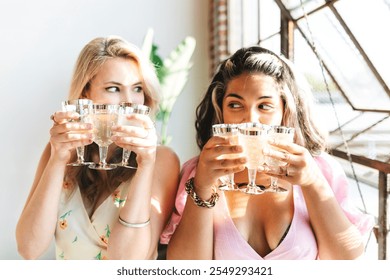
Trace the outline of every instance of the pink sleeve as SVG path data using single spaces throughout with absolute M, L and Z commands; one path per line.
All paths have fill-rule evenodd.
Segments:
M 328 154 L 324 153 L 319 156 L 315 158 L 317 163 L 334 192 L 335 196 L 347 218 L 356 226 L 363 236 L 370 231 L 371 231 L 374 225 L 374 217 L 359 210 L 353 202 L 350 197 L 349 192 L 348 180 L 344 171 L 339 163 L 333 158 Z
M 160 244 L 168 244 L 169 240 L 180 222 L 185 205 L 186 204 L 187 194 L 185 190 L 185 184 L 187 180 L 195 175 L 196 168 L 198 161 L 198 157 L 195 157 L 184 163 L 181 173 L 181 177 L 175 201 L 175 207 L 170 219 L 167 225 L 163 231 L 160 237 Z

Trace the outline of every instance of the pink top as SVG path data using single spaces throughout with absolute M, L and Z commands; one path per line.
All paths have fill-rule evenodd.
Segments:
M 294 215 L 289 229 L 285 237 L 278 247 L 267 255 L 262 257 L 252 248 L 242 236 L 235 226 L 229 214 L 225 198 L 222 192 L 221 197 L 216 206 L 214 220 L 214 258 L 222 260 L 233 259 L 259 259 L 271 260 L 276 259 L 282 260 L 305 259 L 317 259 L 318 255 L 318 251 L 314 233 L 311 228 L 306 206 L 300 186 L 293 186 L 294 208 Z M 374 221 L 373 217 L 365 214 L 358 210 L 351 202 L 348 193 L 348 181 L 342 168 L 337 161 L 328 154 L 324 153 L 314 159 L 315 160 L 334 192 L 335 196 L 347 217 L 359 230 L 363 235 L 370 231 L 374 225 Z M 167 244 L 180 221 L 186 201 L 185 182 L 191 177 L 195 175 L 198 157 L 194 157 L 183 165 L 181 180 L 175 204 L 175 210 L 168 225 L 161 236 L 161 243 Z

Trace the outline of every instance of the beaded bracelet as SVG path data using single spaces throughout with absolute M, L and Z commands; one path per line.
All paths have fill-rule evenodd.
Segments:
M 209 200 L 203 200 L 195 193 L 194 188 L 194 177 L 191 177 L 185 184 L 185 190 L 197 206 L 202 207 L 213 208 L 218 200 L 219 198 L 219 194 L 217 193 L 215 188 L 213 188 L 213 192 Z
M 129 223 L 125 221 L 119 216 L 118 219 L 119 223 L 124 226 L 130 228 L 140 228 L 145 227 L 150 224 L 150 220 L 149 218 L 146 222 L 140 223 Z

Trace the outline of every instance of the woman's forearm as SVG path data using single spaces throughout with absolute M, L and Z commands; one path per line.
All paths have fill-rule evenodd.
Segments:
M 126 201 L 119 213 L 119 217 L 125 222 L 120 223 L 119 220 L 115 223 L 109 240 L 108 249 L 108 254 L 110 259 L 147 259 L 150 248 L 152 245 L 152 232 L 158 218 L 152 214 L 152 208 L 151 204 L 153 179 L 154 163 L 149 166 L 139 168 L 129 184 Z M 140 227 L 131 227 L 132 224 L 140 224 Z M 130 226 L 126 226 L 127 222 Z
M 167 254 L 167 259 L 213 259 L 213 209 L 209 209 L 204 207 L 200 207 L 195 204 L 189 196 L 187 199 L 183 216 L 168 245 Z M 200 197 L 207 194 L 199 194 Z
M 28 259 L 35 259 L 39 257 L 43 254 L 50 244 L 54 235 L 57 219 L 57 212 L 60 194 L 63 183 L 65 168 L 65 163 L 53 160 L 49 160 L 41 176 L 37 181 L 37 185 L 33 187 L 32 191 L 24 208 L 21 215 L 16 228 L 16 237 L 18 250 L 22 257 Z
M 302 187 L 309 214 L 311 223 L 316 236 L 319 250 L 319 255 L 320 259 L 355 259 L 361 256 L 364 251 L 364 248 L 361 235 L 357 228 L 347 219 L 336 199 L 329 185 L 326 182 L 315 186 Z

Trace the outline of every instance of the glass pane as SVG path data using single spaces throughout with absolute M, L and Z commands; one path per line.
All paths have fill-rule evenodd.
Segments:
M 259 45 L 262 47 L 266 48 L 276 53 L 276 54 L 280 54 L 281 53 L 280 44 L 281 46 L 280 39 L 280 35 L 279 33 L 271 37 L 266 40 L 262 41 Z
M 262 40 L 265 40 L 279 33 L 280 29 L 280 10 L 273 0 L 229 0 L 229 20 L 228 18 L 229 25 L 229 48 L 230 52 L 233 52 L 239 48 L 258 44 L 260 40 L 260 35 Z
M 385 162 L 389 160 L 389 152 L 388 141 L 390 132 L 389 132 L 388 128 L 390 124 L 390 119 L 388 114 L 366 112 L 350 122 L 342 128 L 343 133 L 348 144 L 349 149 L 352 154 L 364 156 L 373 159 L 381 160 Z M 345 149 L 340 131 L 336 131 L 331 134 L 332 146 L 344 151 L 347 151 Z M 367 129 L 364 133 L 360 131 Z
M 242 7 L 243 15 L 242 13 L 243 21 L 243 46 L 250 46 L 256 44 L 259 40 L 259 33 L 258 29 L 259 29 L 258 17 L 259 9 L 259 5 L 257 0 L 245 0 L 243 1 L 242 2 Z
M 373 0 L 369 1 L 361 0 L 343 0 L 335 3 L 335 6 L 342 17 L 378 71 L 389 87 L 390 85 L 390 68 L 388 64 L 390 60 L 390 54 L 386 37 L 390 26 L 390 4 L 381 0 Z
M 232 53 L 239 48 L 246 46 L 256 45 L 259 40 L 259 5 L 258 0 L 230 0 L 228 3 L 229 7 L 228 8 L 229 13 L 228 17 L 229 33 L 229 52 Z
M 260 3 L 260 37 L 261 41 L 264 40 L 277 33 L 280 32 L 280 10 L 279 8 L 274 1 L 275 0 L 261 0 Z
M 233 53 L 243 45 L 242 36 L 243 38 L 242 31 L 243 33 L 242 20 L 242 11 L 241 0 L 232 0 L 228 1 L 228 37 L 229 35 L 228 44 L 228 49 L 229 53 Z
M 355 108 L 362 109 L 372 109 L 389 110 L 390 106 L 390 99 L 371 71 L 350 40 L 331 11 L 327 8 L 310 16 L 309 21 L 310 33 L 305 18 L 297 22 L 308 38 L 314 37 L 317 50 L 343 90 L 351 103 Z
M 323 74 L 319 61 L 307 43 L 301 35 L 299 31 L 295 31 L 294 54 L 294 63 L 298 69 L 306 78 L 312 88 L 313 94 L 318 106 L 317 110 L 319 113 L 319 121 L 323 121 L 323 126 L 329 131 L 335 130 L 338 126 L 343 124 L 359 114 L 358 112 L 354 111 L 340 92 L 324 68 L 324 72 Z M 329 94 L 327 89 L 327 88 L 329 88 Z
M 293 18 L 296 19 L 301 17 L 305 14 L 303 13 L 308 13 L 322 5 L 327 1 L 323 0 L 282 0 L 282 1 L 285 6 L 290 12 Z M 302 6 L 301 4 L 302 1 Z

